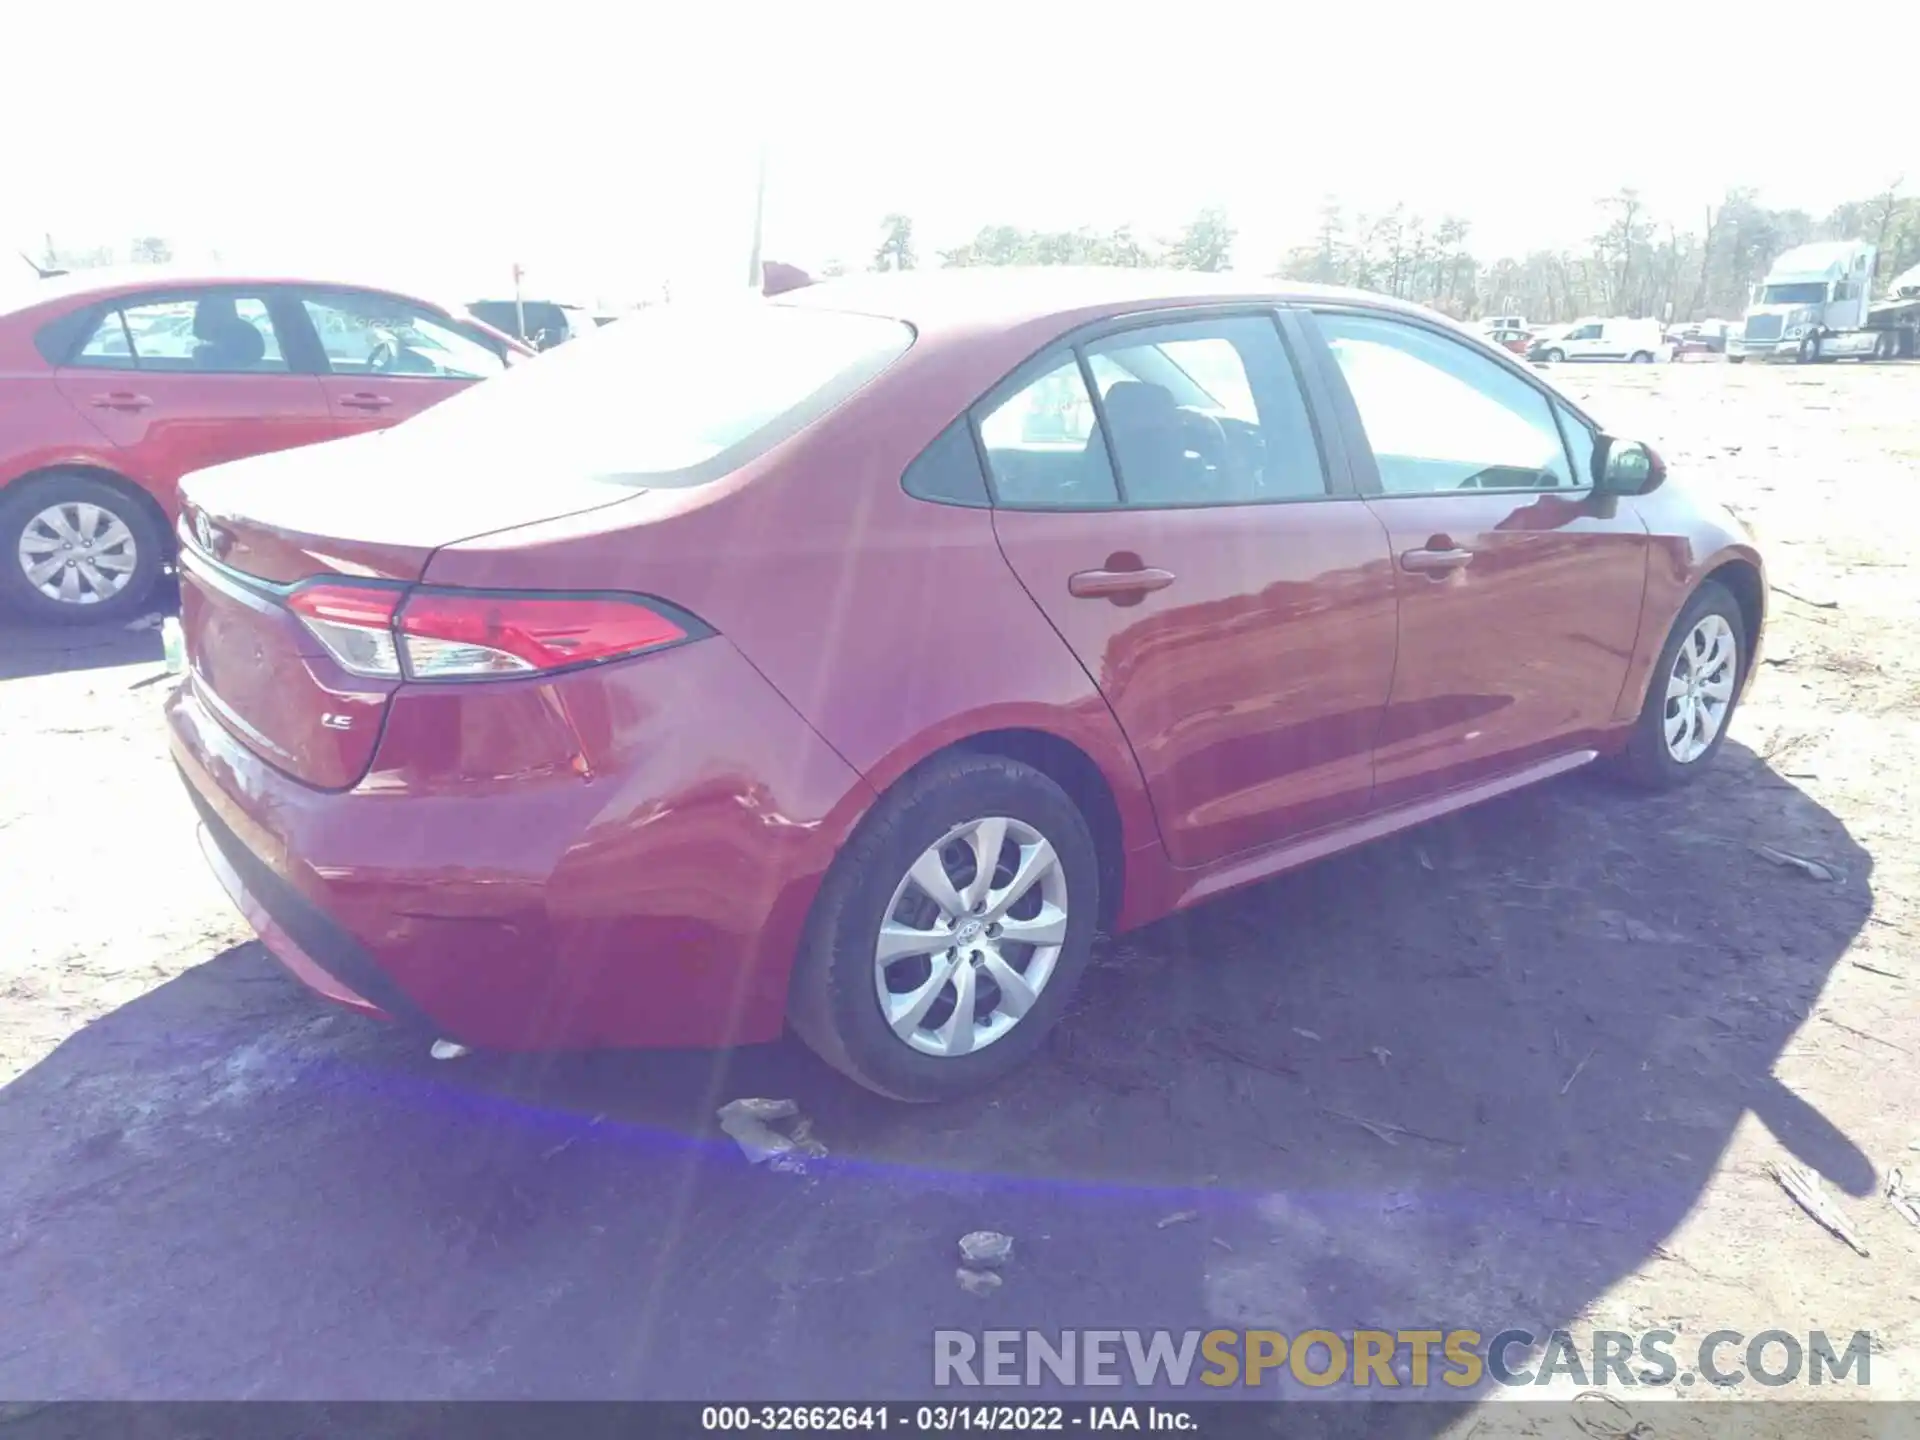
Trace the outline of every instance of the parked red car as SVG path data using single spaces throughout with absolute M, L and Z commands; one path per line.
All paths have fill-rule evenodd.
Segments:
M 504 368 L 509 356 L 533 352 L 469 317 L 399 293 L 281 277 L 204 276 L 142 267 L 27 280 L 20 293 L 0 296 L 0 596 L 31 616 L 53 620 L 108 619 L 138 610 L 170 557 L 179 479 L 184 473 L 221 462 L 388 426 Z
M 1524 357 L 1530 348 L 1533 340 L 1532 332 L 1509 328 L 1501 328 L 1487 332 L 1485 338 L 1491 343 L 1514 354 Z
M 1709 764 L 1755 662 L 1768 594 L 1758 554 L 1731 516 L 1692 497 L 1646 446 L 1613 438 L 1531 371 L 1420 309 L 1360 294 L 1212 289 L 1207 276 L 973 270 L 834 280 L 777 297 L 644 311 L 383 434 L 221 467 L 188 478 L 181 562 L 187 676 L 168 701 L 173 753 L 200 814 L 208 859 L 279 958 L 321 994 L 480 1047 L 718 1045 L 772 1039 L 786 1024 L 859 1083 L 904 1100 L 936 1100 L 993 1079 L 1030 1055 L 1067 1008 L 1096 930 L 1121 931 L 1301 863 L 1604 757 L 1640 783 L 1672 786 Z

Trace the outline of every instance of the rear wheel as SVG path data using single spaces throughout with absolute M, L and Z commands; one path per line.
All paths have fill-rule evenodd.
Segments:
M 836 861 L 819 895 L 794 972 L 788 1014 L 795 1031 L 825 1060 L 870 1090 L 904 1101 L 939 1101 L 986 1086 L 1029 1060 L 1064 1012 L 1088 960 L 1099 907 L 1097 854 L 1085 820 L 1065 792 L 1040 770 L 1000 756 L 957 754 L 931 762 L 884 796 Z
M 63 473 L 18 484 L 0 498 L 0 595 L 31 618 L 63 623 L 113 620 L 136 612 L 151 594 L 163 564 L 163 535 L 144 503 L 124 487 L 92 475 Z
M 1642 351 L 1632 353 L 1631 362 L 1637 364 L 1648 364 L 1653 363 L 1654 357 L 1650 352 Z
M 1653 672 L 1641 714 L 1615 768 L 1626 779 L 1647 789 L 1671 789 L 1691 780 L 1706 767 L 1723 743 L 1737 702 L 1749 644 L 1740 608 L 1730 592 L 1711 580 L 1700 587 L 1674 625 Z
M 1561 363 L 1565 361 L 1565 354 L 1562 350 L 1555 348 L 1546 351 L 1543 357 L 1548 363 Z

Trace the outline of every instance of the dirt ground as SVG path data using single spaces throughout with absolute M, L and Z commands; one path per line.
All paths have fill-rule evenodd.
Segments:
M 1871 1395 L 1920 1399 L 1920 1238 L 1880 1193 L 1893 1165 L 1920 1176 L 1920 835 L 1912 816 L 1920 754 L 1920 367 L 1686 365 L 1563 371 L 1567 389 L 1738 509 L 1768 546 L 1777 592 L 1765 665 L 1717 771 L 1683 795 L 1647 800 L 1581 774 L 1296 873 L 1110 945 L 1045 1060 L 989 1096 L 939 1109 L 901 1109 L 855 1092 L 790 1042 L 732 1055 L 630 1054 L 438 1064 L 387 1027 L 329 1009 L 282 975 L 226 906 L 193 845 L 187 805 L 163 753 L 157 633 L 0 630 L 0 1397 L 914 1397 L 929 1393 L 935 1327 L 1591 1328 L 1875 1333 Z M 833 1153 L 805 1177 L 749 1169 L 710 1120 L 717 1102 L 746 1093 L 796 1097 Z M 1871 1255 L 1860 1256 L 1808 1219 L 1761 1167 L 1795 1157 L 1820 1172 Z M 1013 1233 L 1019 1246 L 1001 1293 L 981 1301 L 955 1286 L 955 1239 L 982 1226 Z M 1685 1415 L 1642 1390 L 1619 1396 L 1663 1435 Z M 1767 861 L 1755 844 L 1815 859 L 1840 873 L 1829 883 Z

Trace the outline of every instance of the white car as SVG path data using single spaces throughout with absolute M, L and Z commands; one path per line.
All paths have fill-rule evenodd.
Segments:
M 1578 321 L 1557 337 L 1538 340 L 1530 352 L 1530 358 L 1555 363 L 1566 361 L 1613 361 L 1643 363 L 1673 359 L 1673 345 L 1665 336 L 1658 321 L 1650 319 L 1613 318 L 1608 319 L 1590 317 Z

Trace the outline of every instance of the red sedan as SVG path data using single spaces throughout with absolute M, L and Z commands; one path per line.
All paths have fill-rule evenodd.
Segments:
M 393 293 L 282 277 L 196 276 L 145 267 L 29 281 L 22 293 L 0 296 L 0 595 L 28 615 L 53 620 L 109 619 L 138 611 L 170 557 L 180 476 L 209 465 L 391 425 L 504 368 L 510 355 L 533 353 L 497 332 L 435 304 Z
M 187 480 L 182 563 L 186 677 L 168 701 L 173 753 L 200 814 L 208 859 L 282 962 L 325 996 L 469 1044 L 503 1048 L 728 1044 L 772 1039 L 787 1025 L 859 1083 L 904 1100 L 937 1100 L 991 1080 L 1030 1056 L 1068 1007 L 1093 941 L 1318 857 L 1600 759 L 1647 786 L 1683 783 L 1711 763 L 1756 659 L 1767 591 L 1758 554 L 1732 517 L 1692 496 L 1645 445 L 1614 438 L 1532 372 L 1423 310 L 1361 294 L 1208 289 L 1208 276 L 969 270 L 837 280 L 777 297 L 642 312 L 379 436 L 222 467 Z

